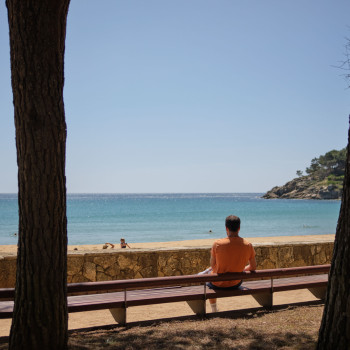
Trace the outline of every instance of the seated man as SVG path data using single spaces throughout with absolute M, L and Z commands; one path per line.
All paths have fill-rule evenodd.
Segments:
M 248 271 L 255 270 L 256 268 L 255 252 L 252 244 L 243 238 L 239 237 L 240 225 L 240 218 L 233 215 L 231 215 L 226 218 L 225 223 L 227 237 L 216 241 L 214 243 L 211 250 L 211 263 L 212 273 L 222 274 L 223 273 Z M 231 281 L 209 282 L 208 286 L 213 289 L 233 289 L 237 288 L 241 285 L 242 281 L 236 280 Z M 217 312 L 216 299 L 209 299 L 210 304 L 213 312 Z

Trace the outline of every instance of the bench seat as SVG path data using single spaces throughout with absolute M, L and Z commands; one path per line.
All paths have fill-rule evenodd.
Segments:
M 182 301 L 186 301 L 192 309 L 197 315 L 203 315 L 206 313 L 205 306 L 206 299 L 227 297 L 243 295 L 251 295 L 264 307 L 271 308 L 273 304 L 273 293 L 276 292 L 308 288 L 317 298 L 323 299 L 325 294 L 328 278 L 327 274 L 314 275 L 293 277 L 288 277 L 277 279 L 246 281 L 237 289 L 233 290 L 212 290 L 203 284 L 190 286 L 174 286 L 168 287 L 110 292 L 95 294 L 68 296 L 68 312 L 73 312 L 90 311 L 104 309 L 109 309 L 117 322 L 122 324 L 126 324 L 126 308 L 133 306 L 147 305 Z M 13 307 L 14 301 L 0 301 L 0 318 L 8 318 L 12 317 Z

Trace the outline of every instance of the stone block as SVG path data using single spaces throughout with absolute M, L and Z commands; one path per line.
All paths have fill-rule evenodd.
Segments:
M 1 257 L 0 262 L 0 288 L 6 288 L 13 287 L 15 286 L 16 278 L 16 257 L 12 256 L 10 257 Z
M 96 281 L 96 265 L 93 263 L 89 261 L 85 261 L 83 269 L 83 277 L 84 277 L 91 282 Z
M 105 270 L 109 268 L 114 264 L 115 260 L 115 253 L 113 253 L 107 254 L 105 253 L 94 257 L 93 259 L 93 263 L 103 268 L 103 270 Z

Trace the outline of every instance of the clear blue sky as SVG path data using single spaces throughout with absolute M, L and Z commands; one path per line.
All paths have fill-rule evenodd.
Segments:
M 71 0 L 68 18 L 65 61 L 65 106 L 68 131 L 66 172 L 68 192 L 114 192 L 264 192 L 276 185 L 281 185 L 295 177 L 296 170 L 304 170 L 312 159 L 332 149 L 341 149 L 347 145 L 348 116 L 350 112 L 350 93 L 342 71 L 334 67 L 345 58 L 346 37 L 350 37 L 350 2 L 346 0 L 263 0 L 240 1 L 176 0 L 102 0 Z M 0 107 L 1 120 L 0 137 L 0 192 L 17 192 L 17 171 L 10 69 L 7 11 L 3 0 L 0 5 Z

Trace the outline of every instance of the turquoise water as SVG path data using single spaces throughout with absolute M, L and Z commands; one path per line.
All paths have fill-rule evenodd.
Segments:
M 69 194 L 67 200 L 68 236 L 69 244 L 98 244 L 108 242 L 118 242 L 121 237 L 125 237 L 127 242 L 158 242 L 193 239 L 217 238 L 225 235 L 224 220 L 227 215 L 234 214 L 241 218 L 241 236 L 248 237 L 259 237 L 297 235 L 334 234 L 336 229 L 340 206 L 340 201 L 290 200 L 269 200 L 261 199 L 261 193 L 228 193 L 226 194 Z M 18 213 L 17 194 L 0 194 L 0 244 L 17 244 L 17 237 L 13 234 L 18 232 Z

